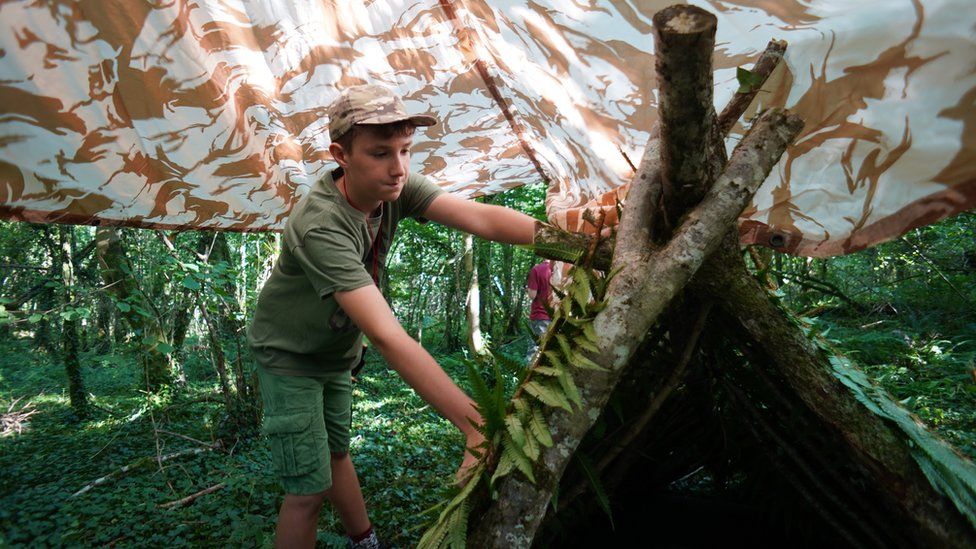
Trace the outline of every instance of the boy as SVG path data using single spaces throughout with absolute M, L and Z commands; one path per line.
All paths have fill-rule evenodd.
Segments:
M 339 167 L 316 183 L 289 216 L 283 234 L 281 254 L 258 299 L 254 320 L 248 331 L 248 341 L 256 359 L 264 409 L 264 431 L 270 439 L 275 470 L 286 492 L 278 520 L 275 545 L 279 547 L 314 547 L 317 518 L 325 498 L 336 508 L 353 547 L 379 547 L 366 511 L 356 471 L 348 453 L 351 406 L 350 369 L 359 362 L 363 332 L 390 365 L 419 395 L 466 435 L 466 449 L 457 476 L 459 480 L 477 460 L 468 449 L 481 444 L 482 438 L 469 422 L 482 422 L 471 400 L 450 379 L 427 352 L 402 329 L 377 286 L 398 221 L 405 217 L 426 218 L 488 239 L 514 244 L 532 243 L 536 220 L 505 208 L 468 201 L 447 194 L 424 177 L 408 172 L 414 128 L 437 123 L 430 115 L 409 115 L 399 97 L 381 85 L 347 87 L 329 109 L 330 151 Z

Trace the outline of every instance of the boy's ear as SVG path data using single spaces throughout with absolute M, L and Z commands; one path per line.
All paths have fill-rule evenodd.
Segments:
M 335 161 L 343 168 L 347 168 L 347 164 L 348 164 L 346 152 L 342 147 L 342 146 L 334 142 L 329 145 L 329 150 Z

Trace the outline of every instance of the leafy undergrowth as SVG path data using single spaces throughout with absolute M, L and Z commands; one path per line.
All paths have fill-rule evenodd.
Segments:
M 154 428 L 209 443 L 225 430 L 217 383 L 206 362 L 196 357 L 187 366 L 190 385 L 181 394 L 147 406 L 146 396 L 135 390 L 139 380 L 131 357 L 84 356 L 83 376 L 95 407 L 91 419 L 77 422 L 68 405 L 62 366 L 26 341 L 0 342 L 0 412 L 20 397 L 18 407 L 31 402 L 37 411 L 23 431 L 0 439 L 0 546 L 114 545 L 119 547 L 212 545 L 270 547 L 282 493 L 271 473 L 270 451 L 257 436 L 242 437 L 225 448 L 177 457 L 160 465 L 149 459 L 145 466 L 115 477 L 77 497 L 71 495 L 93 481 L 146 458 L 201 448 L 201 444 L 164 432 L 154 435 Z M 355 388 L 352 448 L 372 519 L 385 539 L 405 548 L 415 545 L 431 515 L 422 513 L 444 500 L 461 455 L 462 438 L 377 359 L 372 356 Z M 969 456 L 976 458 L 976 385 L 971 377 L 976 351 L 976 321 L 963 314 L 947 321 L 945 315 L 867 319 L 835 315 L 818 320 L 822 332 L 913 412 Z M 319 521 L 319 547 L 341 547 L 345 543 L 338 518 L 327 504 Z M 160 506 L 222 483 L 223 487 L 186 505 L 167 509 Z M 451 377 L 466 385 L 461 361 L 442 360 Z
M 203 364 L 188 365 L 189 387 L 181 394 L 147 409 L 145 396 L 134 390 L 138 381 L 133 365 L 89 355 L 83 362 L 86 387 L 95 405 L 91 419 L 77 422 L 69 408 L 62 367 L 42 352 L 35 352 L 27 341 L 0 343 L 0 406 L 4 411 L 17 397 L 37 408 L 22 434 L 0 438 L 0 545 L 52 546 L 77 545 L 151 546 L 222 545 L 253 547 L 270 547 L 282 493 L 271 471 L 270 449 L 258 437 L 243 437 L 224 448 L 179 456 L 159 465 L 154 457 L 204 447 L 170 432 L 211 444 L 223 428 L 217 385 Z M 449 485 L 461 456 L 462 438 L 449 423 L 441 419 L 381 362 L 371 359 L 355 388 L 352 450 L 374 524 L 388 541 L 411 547 L 422 532 L 422 512 L 438 502 Z M 319 523 L 319 546 L 345 547 L 338 516 L 326 505 Z M 141 460 L 144 465 L 72 497 L 87 484 Z M 186 505 L 166 509 L 160 506 L 222 483 L 223 487 Z M 457 380 L 464 375 L 447 369 Z
M 922 315 L 903 318 L 891 318 L 869 321 L 864 319 L 840 317 L 822 321 L 822 325 L 829 329 L 827 336 L 835 346 L 853 360 L 873 379 L 944 438 L 969 457 L 976 459 L 976 379 L 973 372 L 976 367 L 976 320 L 960 317 L 948 320 L 945 315 Z

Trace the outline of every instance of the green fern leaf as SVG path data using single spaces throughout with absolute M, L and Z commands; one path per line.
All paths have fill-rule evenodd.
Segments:
M 564 298 L 560 302 L 559 306 L 557 310 L 561 313 L 563 317 L 568 318 L 572 316 L 572 306 L 573 300 Z
M 445 540 L 447 547 L 460 549 L 464 549 L 466 545 L 467 525 L 467 514 L 466 510 L 468 506 L 467 500 L 463 500 L 455 510 L 451 518 L 449 526 L 449 533 Z
M 503 452 L 508 451 L 514 460 L 516 468 L 520 471 L 534 484 L 535 480 L 532 468 L 532 461 L 525 454 L 521 447 L 516 445 L 511 439 L 508 439 Z
M 593 470 L 588 458 L 580 453 L 574 455 L 593 489 L 600 506 L 608 516 L 611 522 L 611 526 L 613 529 L 613 517 L 609 499 L 599 478 Z
M 557 334 L 556 339 L 560 350 L 563 356 L 568 360 L 572 359 L 573 352 L 571 347 L 569 341 L 565 335 L 561 334 Z
M 562 370 L 565 369 L 564 364 L 556 351 L 546 351 L 543 353 L 553 367 L 558 370 Z
M 497 480 L 509 474 L 515 468 L 515 460 L 513 456 L 503 448 L 498 464 L 490 480 L 489 485 L 493 487 Z
M 588 351 L 594 353 L 598 353 L 599 351 L 598 347 L 594 343 L 590 341 L 584 336 L 578 336 L 573 342 L 577 348 Z
M 521 373 L 525 370 L 523 362 L 507 354 L 496 351 L 492 355 L 496 363 L 501 365 L 502 369 L 513 375 L 517 375 Z
M 554 388 L 535 381 L 530 381 L 523 386 L 525 391 L 547 405 L 564 409 L 568 412 L 572 412 L 570 404 L 560 390 Z
M 449 517 L 446 509 L 434 525 L 424 533 L 417 545 L 418 549 L 435 549 L 440 547 L 442 542 L 447 534 L 449 525 L 445 519 Z
M 541 410 L 537 408 L 532 408 L 532 417 L 531 417 L 528 424 L 529 429 L 535 438 L 544 446 L 548 448 L 553 445 L 553 441 L 545 419 Z
M 524 428 L 515 415 L 509 415 L 505 418 L 505 422 L 508 434 L 517 446 L 521 447 L 525 446 L 526 437 Z
M 572 364 L 576 367 L 580 369 L 602 371 L 607 371 L 607 369 L 594 362 L 584 354 L 580 352 L 575 352 L 572 357 Z
M 572 377 L 572 375 L 567 372 L 563 372 L 557 378 L 567 398 L 573 403 L 582 408 L 582 402 L 580 393 Z
M 594 324 L 592 322 L 588 322 L 582 326 L 582 331 L 585 339 L 595 344 L 598 340 Z
M 588 277 L 585 270 L 579 268 L 575 268 L 572 274 L 573 280 L 572 291 L 573 297 L 581 309 L 585 311 L 590 301 L 591 289 Z
M 511 400 L 513 405 L 516 416 L 519 418 L 520 422 L 524 425 L 531 416 L 531 411 L 532 409 L 528 402 L 521 398 Z
M 538 442 L 529 430 L 526 430 L 525 434 L 525 443 L 522 448 L 523 452 L 533 463 L 537 461 L 541 453 L 541 449 Z
M 561 374 L 563 370 L 551 367 L 544 367 L 540 366 L 533 369 L 533 371 L 541 375 L 548 376 L 557 376 Z
M 578 248 L 554 243 L 537 243 L 527 248 L 537 255 L 569 263 L 577 263 L 583 255 L 583 251 Z
M 489 440 L 492 434 L 503 428 L 504 404 L 500 406 L 495 392 L 488 388 L 482 376 L 470 361 L 465 361 L 469 381 L 472 387 L 472 396 L 484 421 L 483 433 Z

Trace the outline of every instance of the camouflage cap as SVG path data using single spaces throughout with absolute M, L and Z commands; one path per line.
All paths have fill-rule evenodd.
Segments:
M 334 141 L 350 130 L 356 124 L 376 125 L 385 124 L 407 120 L 416 126 L 430 126 L 437 123 L 437 119 L 428 114 L 414 115 L 407 113 L 405 106 L 400 97 L 387 87 L 380 85 L 369 84 L 348 87 L 342 90 L 339 96 L 328 108 L 330 140 Z

